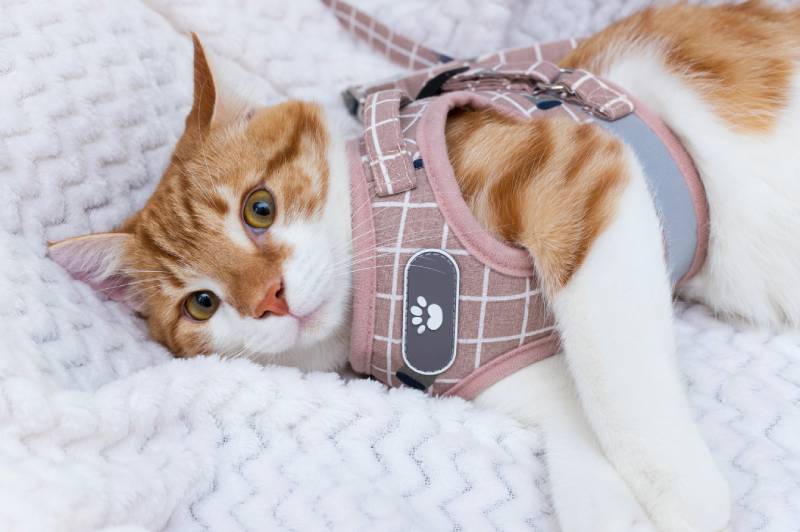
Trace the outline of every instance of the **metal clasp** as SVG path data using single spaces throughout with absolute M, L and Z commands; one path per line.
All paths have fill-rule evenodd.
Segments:
M 543 82 L 537 82 L 536 86 L 536 90 L 540 92 L 546 92 L 565 93 L 569 95 L 574 95 L 575 91 L 564 83 L 560 82 L 559 83 L 558 78 L 554 81 L 549 83 Z M 574 72 L 574 70 L 570 68 L 559 68 L 560 74 L 568 74 Z
M 575 96 L 575 91 L 565 83 L 561 82 L 556 77 L 555 81 L 546 84 L 543 80 L 536 83 L 536 92 L 554 92 L 558 94 L 566 94 L 570 96 Z M 560 78 L 562 74 L 571 74 L 575 71 L 570 68 L 558 68 Z
M 536 87 L 537 92 L 546 92 L 565 93 L 570 95 L 574 95 L 574 91 L 564 83 L 554 82 L 553 83 L 537 82 Z

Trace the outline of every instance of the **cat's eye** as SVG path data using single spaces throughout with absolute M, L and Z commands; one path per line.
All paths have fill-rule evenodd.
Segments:
M 246 224 L 253 228 L 260 229 L 265 229 L 273 224 L 275 213 L 275 203 L 272 194 L 263 188 L 252 192 L 246 199 L 243 210 L 243 217 Z
M 200 321 L 205 321 L 211 318 L 216 311 L 219 305 L 219 298 L 213 292 L 207 291 L 197 291 L 188 296 L 184 303 L 184 307 L 187 314 L 194 319 Z

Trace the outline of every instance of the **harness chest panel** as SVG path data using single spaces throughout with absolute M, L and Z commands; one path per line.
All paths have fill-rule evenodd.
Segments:
M 687 153 L 664 124 L 617 87 L 584 71 L 563 71 L 554 64 L 576 44 L 573 40 L 493 53 L 470 61 L 450 61 L 444 65 L 434 65 L 401 78 L 347 91 L 349 108 L 364 119 L 364 135 L 348 143 L 352 195 L 354 263 L 353 282 L 354 293 L 351 365 L 355 371 L 372 376 L 390 386 L 409 385 L 437 394 L 473 398 L 491 384 L 524 367 L 559 352 L 559 339 L 533 269 L 534 259 L 526 250 L 500 242 L 477 222 L 463 198 L 447 154 L 445 128 L 448 112 L 457 107 L 491 108 L 525 121 L 560 116 L 582 123 L 596 121 L 629 145 L 643 166 L 664 230 L 665 249 L 674 285 L 692 276 L 703 262 L 707 235 L 707 211 L 702 186 Z
M 421 161 L 414 170 L 415 188 L 394 195 L 379 197 L 364 141 L 350 146 L 361 162 L 360 173 L 364 176 L 362 196 L 367 195 L 368 206 L 353 204 L 353 209 L 369 209 L 369 217 L 354 216 L 354 239 L 356 257 L 370 257 L 358 263 L 353 280 L 357 293 L 365 292 L 365 298 L 373 297 L 371 303 L 356 296 L 353 320 L 360 324 L 373 323 L 368 342 L 354 342 L 353 366 L 356 371 L 370 375 L 391 386 L 401 385 L 397 372 L 407 365 L 403 357 L 403 327 L 416 316 L 410 312 L 416 305 L 425 324 L 431 317 L 431 308 L 451 307 L 442 294 L 417 292 L 404 304 L 406 266 L 419 251 L 432 248 L 446 252 L 457 264 L 460 281 L 455 357 L 447 369 L 436 376 L 431 389 L 434 394 L 459 393 L 469 382 L 466 377 L 504 363 L 503 358 L 523 367 L 553 353 L 553 322 L 548 318 L 544 300 L 532 273 L 532 264 L 523 251 L 504 246 L 482 230 L 466 236 L 477 242 L 493 241 L 512 257 L 509 265 L 496 265 L 471 252 L 448 221 L 437 200 L 449 192 L 441 188 L 435 189 L 428 177 L 414 131 L 430 101 L 421 100 L 404 107 L 401 121 L 406 135 L 406 148 L 414 161 Z M 416 328 L 406 332 L 412 336 L 432 336 L 430 329 L 418 333 Z M 357 343 L 365 350 L 356 356 Z M 421 296 L 426 299 L 424 307 L 416 299 Z M 364 237 L 371 232 L 375 243 Z M 359 312 L 372 306 L 372 312 Z

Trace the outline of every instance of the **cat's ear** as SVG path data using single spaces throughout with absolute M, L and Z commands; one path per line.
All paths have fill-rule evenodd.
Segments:
M 142 299 L 136 295 L 139 291 L 135 289 L 134 280 L 127 272 L 124 262 L 126 248 L 133 237 L 130 233 L 111 232 L 94 234 L 71 238 L 49 244 L 48 255 L 56 262 L 72 274 L 75 278 L 85 282 L 108 297 L 126 304 L 138 312 L 142 312 Z
M 213 126 L 226 124 L 242 117 L 251 118 L 254 106 L 237 94 L 229 90 L 219 84 L 208 56 L 197 34 L 191 32 L 194 49 L 194 72 L 193 105 L 186 121 L 186 132 L 191 133 L 197 133 L 204 134 Z
M 186 131 L 193 133 L 204 133 L 211 127 L 217 105 L 217 89 L 213 74 L 204 48 L 197 34 L 193 32 L 191 33 L 194 50 L 194 68 L 193 103 L 192 108 L 186 120 Z

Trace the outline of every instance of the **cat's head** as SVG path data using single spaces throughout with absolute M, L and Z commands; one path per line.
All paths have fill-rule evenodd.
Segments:
M 323 361 L 303 359 L 321 351 L 328 341 L 342 341 L 349 303 L 350 211 L 349 184 L 342 145 L 330 131 L 321 107 L 298 100 L 238 113 L 226 112 L 201 43 L 194 37 L 194 100 L 184 131 L 161 181 L 146 205 L 114 232 L 82 236 L 50 244 L 50 256 L 77 277 L 115 299 L 127 303 L 147 320 L 152 335 L 180 357 L 212 352 L 245 357 L 313 369 L 328 369 L 342 362 L 322 354 Z

